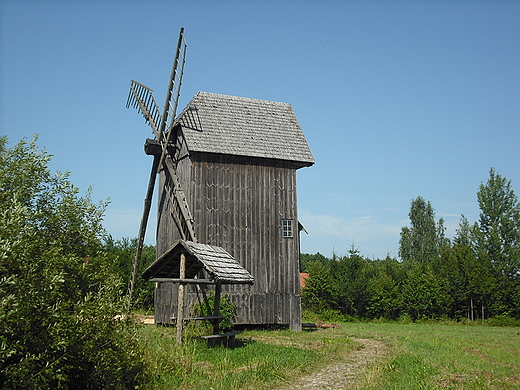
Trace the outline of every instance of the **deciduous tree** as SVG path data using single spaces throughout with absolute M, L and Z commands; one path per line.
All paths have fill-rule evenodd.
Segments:
M 477 194 L 478 203 L 481 210 L 479 220 L 474 226 L 473 235 L 481 267 L 490 263 L 496 275 L 497 287 L 493 294 L 493 314 L 520 315 L 519 303 L 513 298 L 519 295 L 520 285 L 520 203 L 511 186 L 511 181 L 497 173 L 493 167 L 489 172 L 489 178 L 486 184 L 482 183 L 479 187 Z
M 489 174 L 489 178 L 486 184 L 481 184 L 477 193 L 478 203 L 481 211 L 479 220 L 474 229 L 475 241 L 478 249 L 484 251 L 489 257 L 494 266 L 505 276 L 517 279 L 520 275 L 520 204 L 516 195 L 511 187 L 511 181 L 497 173 L 491 168 Z
M 412 200 L 409 215 L 411 227 L 402 227 L 401 233 L 399 255 L 404 262 L 414 261 L 426 264 L 431 263 L 437 260 L 439 255 L 441 246 L 446 244 L 446 240 L 444 236 L 444 227 L 442 217 L 436 224 L 435 219 L 435 213 L 431 203 L 420 196 Z

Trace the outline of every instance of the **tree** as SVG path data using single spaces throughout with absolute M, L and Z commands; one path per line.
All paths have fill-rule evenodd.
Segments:
M 129 275 L 131 275 L 133 263 L 135 256 L 137 241 L 136 237 L 132 239 L 126 238 L 115 240 L 109 235 L 104 241 L 103 250 L 106 254 L 107 260 L 113 264 L 115 270 L 122 280 L 120 290 L 122 295 L 127 292 Z M 132 308 L 148 310 L 153 308 L 154 304 L 154 283 L 148 282 L 141 278 L 137 278 L 135 289 L 133 296 Z M 155 247 L 150 245 L 143 245 L 142 255 L 139 272 L 143 272 L 156 258 Z
M 353 243 L 349 250 L 348 256 L 343 256 L 337 261 L 331 262 L 332 268 L 332 278 L 336 281 L 335 300 L 336 305 L 335 309 L 339 309 L 342 313 L 352 316 L 364 316 L 366 309 L 368 296 L 367 295 L 367 281 L 365 272 L 366 260 L 360 255 Z
M 401 233 L 399 255 L 404 262 L 414 261 L 427 264 L 437 260 L 439 253 L 441 247 L 447 243 L 444 237 L 444 227 L 442 217 L 436 225 L 434 210 L 430 202 L 426 202 L 422 197 L 418 196 L 416 199 L 412 200 L 409 216 L 412 227 L 402 227 Z
M 310 263 L 308 267 L 309 276 L 306 280 L 306 285 L 302 292 L 302 301 L 309 307 L 314 309 L 319 312 L 323 312 L 331 309 L 352 316 L 356 315 L 361 316 L 365 314 L 368 298 L 366 276 L 364 272 L 366 262 L 353 245 L 349 251 L 349 256 L 338 257 L 334 252 L 331 260 L 323 261 L 315 261 Z
M 332 272 L 332 262 L 323 263 L 319 262 L 313 262 L 308 266 L 309 277 L 306 279 L 305 286 L 302 291 L 302 302 L 307 306 L 319 312 L 336 306 L 336 302 L 335 300 L 337 288 L 337 281 L 334 280 Z
M 462 215 L 452 246 L 449 250 L 442 268 L 442 274 L 450 283 L 451 294 L 454 299 L 454 314 L 459 317 L 465 315 L 469 319 L 474 320 L 477 305 L 480 304 L 480 312 L 483 313 L 485 304 L 489 297 L 495 287 L 495 279 L 489 262 L 484 256 L 477 257 L 475 248 L 472 237 L 472 228 L 466 217 Z
M 493 295 L 494 315 L 505 314 L 520 316 L 520 309 L 516 300 L 512 297 L 518 296 L 520 287 L 520 203 L 511 186 L 511 181 L 497 173 L 493 167 L 489 172 L 489 178 L 486 184 L 481 183 L 477 195 L 479 206 L 481 211 L 479 220 L 474 226 L 472 231 L 478 257 L 482 265 L 489 263 L 494 270 L 498 284 Z
M 326 257 L 319 252 L 315 254 L 301 253 L 300 256 L 300 272 L 308 272 L 309 267 L 312 263 L 316 262 L 320 263 L 325 264 L 331 260 Z
M 28 144 L 24 139 L 9 149 L 6 136 L 0 139 L 0 387 L 34 389 L 79 387 L 84 388 L 122 388 L 136 385 L 143 368 L 137 337 L 130 323 L 116 319 L 123 306 L 119 292 L 120 280 L 101 250 L 101 240 L 105 233 L 101 222 L 107 202 L 93 203 L 89 192 L 84 196 L 78 196 L 79 190 L 70 183 L 68 173 L 51 173 L 48 167 L 50 156 L 36 147 L 36 137 Z
M 491 168 L 489 174 L 489 178 L 486 184 L 481 184 L 477 196 L 479 206 L 481 211 L 479 221 L 474 230 L 477 248 L 484 251 L 494 265 L 505 277 L 517 279 L 520 275 L 520 203 L 511 186 L 511 182 L 497 173 Z
M 403 286 L 401 299 L 402 299 L 405 309 L 413 320 L 424 318 L 432 318 L 441 317 L 449 315 L 449 309 L 452 305 L 453 299 L 450 295 L 448 289 L 448 281 L 433 271 L 431 265 L 418 263 L 411 263 L 409 269 L 407 278 Z
M 372 318 L 398 319 L 401 306 L 401 300 L 399 288 L 399 281 L 397 275 L 397 268 L 403 266 L 394 259 L 392 259 L 388 256 L 385 260 L 380 260 L 371 262 L 372 274 L 367 283 L 367 288 L 369 297 L 366 310 L 367 317 Z

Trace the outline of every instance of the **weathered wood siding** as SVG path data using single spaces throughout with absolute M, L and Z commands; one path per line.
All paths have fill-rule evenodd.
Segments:
M 279 324 L 288 325 L 297 330 L 301 325 L 299 270 L 299 241 L 296 190 L 296 170 L 292 163 L 286 161 L 236 157 L 212 154 L 191 154 L 188 159 L 185 149 L 180 147 L 178 156 L 177 173 L 180 178 L 194 218 L 196 235 L 199 242 L 223 247 L 255 277 L 254 285 L 235 285 L 223 286 L 223 290 L 237 305 L 236 324 Z M 157 235 L 157 255 L 159 256 L 181 237 L 171 215 L 171 204 L 167 174 L 163 172 L 160 179 L 159 208 L 159 219 Z M 164 314 L 173 303 L 165 294 L 166 287 L 161 286 L 161 293 L 156 296 L 156 315 L 165 317 L 171 314 Z M 285 239 L 282 235 L 282 220 L 293 220 L 293 237 Z

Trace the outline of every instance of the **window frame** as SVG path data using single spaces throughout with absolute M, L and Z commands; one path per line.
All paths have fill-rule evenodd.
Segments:
M 283 219 L 282 222 L 282 237 L 285 238 L 293 238 L 294 236 L 294 224 L 292 219 Z

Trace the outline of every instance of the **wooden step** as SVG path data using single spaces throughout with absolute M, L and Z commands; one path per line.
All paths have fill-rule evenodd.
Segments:
M 227 347 L 231 348 L 235 348 L 235 336 L 243 333 L 239 331 L 234 331 L 226 333 L 202 336 L 200 337 L 207 340 L 210 347 L 213 347 L 217 345 L 222 344 Z
M 222 334 L 210 335 L 201 336 L 202 338 L 207 339 L 218 338 L 233 337 L 242 333 L 243 332 L 238 331 L 235 331 L 226 333 Z
M 188 317 L 184 318 L 185 321 L 192 320 L 220 320 L 225 318 L 222 316 L 197 316 L 195 317 Z M 175 321 L 178 319 L 175 317 L 170 317 L 171 320 Z

